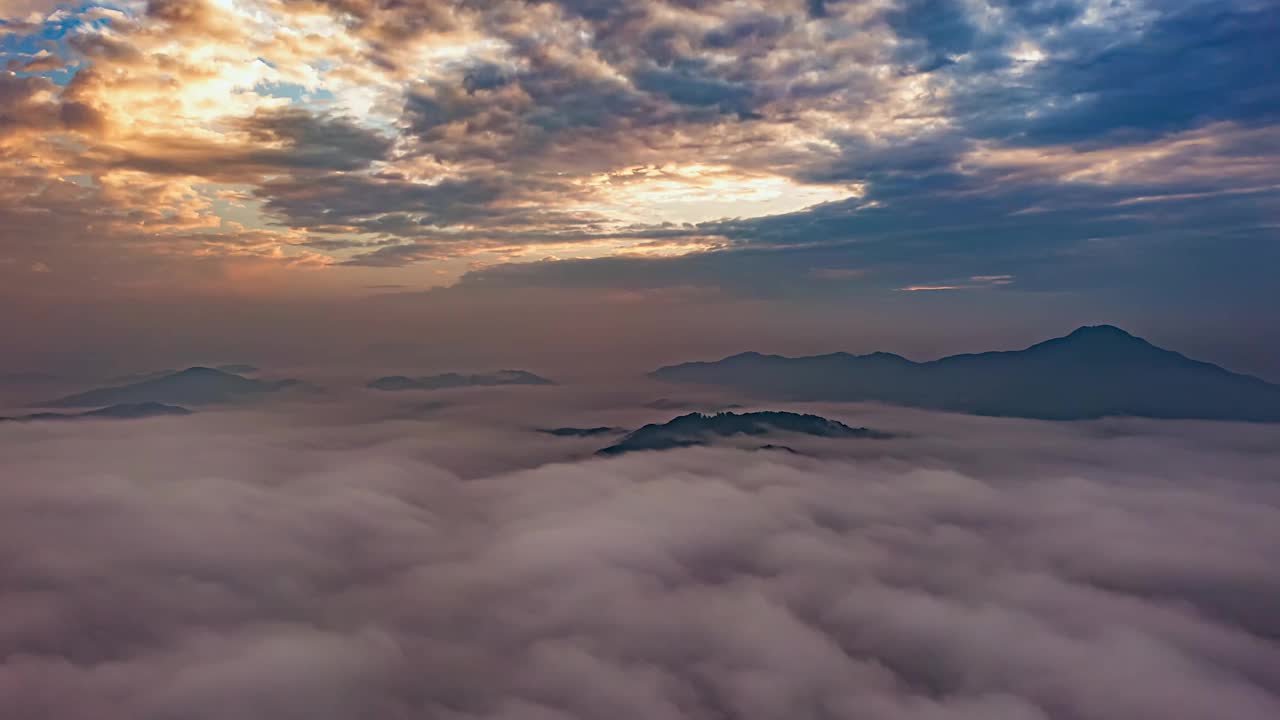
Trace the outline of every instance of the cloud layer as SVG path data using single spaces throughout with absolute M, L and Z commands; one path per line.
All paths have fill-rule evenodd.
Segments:
M 1176 198 L 1191 193 L 1274 193 L 1275 82 L 1263 59 L 1275 19 L 1264 3 L 644 2 L 625 7 L 586 2 L 394 3 L 275 0 L 82 6 L 48 12 L 30 6 L 9 7 L 3 31 L 6 158 L 90 193 L 98 213 L 160 213 L 117 227 L 125 236 L 166 230 L 214 229 L 208 244 L 223 253 L 237 247 L 235 225 L 270 229 L 270 246 L 310 245 L 357 263 L 401 263 L 491 250 L 522 258 L 526 244 L 619 250 L 658 238 L 686 249 L 758 239 L 748 226 L 693 227 L 679 223 L 790 210 L 835 200 L 849 228 L 807 240 L 827 242 L 864 236 L 864 208 L 884 208 L 894 226 L 947 230 L 947 205 L 963 184 L 974 186 L 990 211 L 1063 210 L 1079 206 L 1051 196 L 1066 190 L 1096 211 L 1122 200 Z M 66 201 L 29 192 L 5 198 L 9 213 Z M 182 207 L 150 208 L 154 200 L 125 189 L 143 180 Z M 247 209 L 239 214 L 217 204 L 218 193 L 232 193 Z M 905 203 L 924 204 L 926 227 Z M 1036 187 L 998 187 L 1013 176 Z M 1247 163 L 1232 149 L 1248 137 Z
M 864 0 L 655 0 L 625 4 L 580 1 L 132 0 L 113 4 L 0 3 L 0 300 L 36 310 L 0 327 L 44 364 L 87 330 L 137 323 L 128 303 L 185 306 L 194 318 L 226 311 L 231 337 L 246 342 L 259 304 L 302 308 L 277 330 L 297 345 L 310 317 L 397 285 L 406 291 L 452 288 L 415 301 L 420 316 L 453 316 L 469 328 L 487 327 L 540 302 L 539 292 L 555 288 L 569 309 L 609 306 L 618 296 L 675 298 L 671 324 L 704 313 L 739 322 L 742 302 L 794 303 L 789 315 L 812 318 L 807 342 L 837 337 L 850 313 L 862 313 L 880 336 L 951 312 L 1014 343 L 1048 324 L 1119 323 L 1205 347 L 1231 342 L 1221 355 L 1243 369 L 1274 377 L 1280 340 L 1256 309 L 1280 304 L 1275 284 L 1280 94 L 1271 45 L 1278 17 L 1268 0 L 1168 3 L 1155 0 Z M 753 339 L 792 331 L 787 322 L 754 328 L 725 350 L 761 349 Z M 378 307 L 365 306 L 335 331 L 353 335 L 378 322 Z M 627 332 L 700 337 L 702 328 L 652 330 L 639 322 Z M 88 306 L 88 328 L 53 321 Z M 545 335 L 555 331 L 555 311 L 529 319 Z M 472 330 L 447 337 L 445 344 L 474 342 Z M 148 333 L 179 331 L 155 317 Z
M 27 718 L 520 718 L 1077 718 L 1272 718 L 1280 711 L 1280 649 L 1273 609 L 1280 596 L 1272 555 L 1280 542 L 1275 428 L 1185 423 L 1104 422 L 1065 425 L 847 407 L 837 417 L 902 433 L 889 442 L 815 441 L 806 457 L 703 448 L 581 461 L 591 442 L 538 434 L 534 414 L 488 394 L 490 404 L 439 410 L 411 422 L 326 410 L 212 413 L 135 425 L 23 426 L 0 437 L 12 471 L 1 492 L 0 705 Z M 563 406 L 560 411 L 614 424 L 654 411 Z M 507 467 L 475 463 L 497 452 Z

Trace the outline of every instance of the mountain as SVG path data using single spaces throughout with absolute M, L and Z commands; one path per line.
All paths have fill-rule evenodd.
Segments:
M 190 410 L 179 406 L 163 404 L 156 402 L 119 404 L 77 414 L 76 417 L 94 418 L 131 419 L 161 416 L 183 416 L 193 414 Z
M 863 428 L 856 428 L 815 415 L 786 412 L 767 411 L 738 414 L 726 412 L 710 415 L 691 413 L 677 417 L 664 424 L 649 424 L 631 433 L 614 445 L 601 449 L 597 455 L 616 455 L 637 450 L 661 450 L 707 444 L 714 439 L 740 435 L 765 436 L 780 433 L 800 434 L 831 438 L 888 438 L 887 434 Z M 773 449 L 781 446 L 770 444 L 764 447 Z
M 1112 325 L 1081 327 L 1066 336 L 1045 341 L 1022 350 L 956 355 L 921 364 L 887 352 L 858 355 L 843 353 L 794 358 L 748 352 L 713 362 L 699 362 L 663 367 L 650 376 L 670 382 L 725 386 L 766 397 L 808 401 L 871 401 L 984 415 L 1063 420 L 1119 416 L 1280 422 L 1280 387 L 1157 347 Z
M 119 404 L 81 413 L 59 413 L 45 412 L 16 417 L 0 417 L 0 421 L 21 422 L 88 419 L 136 419 L 161 416 L 182 416 L 192 414 L 190 410 L 182 407 L 152 402 Z
M 180 372 L 171 368 L 166 369 L 141 372 L 118 376 L 106 381 L 117 385 L 132 384 L 163 377 Z M 239 375 L 253 374 L 259 371 L 257 367 L 246 364 L 226 364 L 213 366 L 213 369 L 221 372 Z
M 97 389 L 57 399 L 41 405 L 48 407 L 75 407 L 146 403 L 197 405 L 252 399 L 286 388 L 300 385 L 296 380 L 264 381 L 252 379 L 206 367 L 194 367 L 185 370 L 138 382 L 118 386 Z
M 553 381 L 523 370 L 501 370 L 493 373 L 483 374 L 469 374 L 449 373 L 413 378 L 405 376 L 387 376 L 376 379 L 368 383 L 369 388 L 387 391 L 414 390 L 429 390 L 466 387 L 511 385 L 555 385 Z
M 620 428 L 601 426 L 588 428 L 566 427 L 543 429 L 539 430 L 539 432 L 559 437 L 590 437 L 625 432 Z

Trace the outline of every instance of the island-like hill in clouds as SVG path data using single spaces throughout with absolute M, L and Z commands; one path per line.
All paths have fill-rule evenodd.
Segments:
M 611 434 L 619 434 L 626 431 L 622 429 L 608 426 L 582 427 L 563 427 L 540 429 L 539 432 L 557 437 L 568 437 L 581 438 L 594 437 Z
M 369 388 L 387 391 L 416 390 L 433 390 L 466 387 L 480 387 L 510 385 L 555 385 L 554 381 L 523 370 L 502 370 L 492 373 L 464 374 L 452 372 L 429 376 L 413 377 L 398 375 L 378 378 L 368 383 Z
M 42 407 L 85 407 L 155 403 L 175 405 L 199 405 L 223 403 L 255 399 L 288 388 L 299 386 L 299 380 L 270 381 L 247 378 L 231 373 L 207 367 L 193 367 L 184 370 L 137 382 L 96 389 L 60 398 L 38 405 Z
M 1116 416 L 1280 422 L 1280 386 L 1165 350 L 1111 325 L 1081 327 L 1068 335 L 1018 350 L 955 355 L 928 362 L 915 362 L 891 353 L 856 355 L 841 353 L 795 358 L 749 352 L 712 362 L 694 362 L 660 368 L 650 376 L 668 382 L 722 386 L 762 397 L 803 401 L 871 401 L 984 415 L 1066 420 Z
M 646 425 L 629 434 L 617 443 L 599 450 L 599 455 L 613 455 L 642 450 L 661 450 L 709 444 L 717 439 L 743 435 L 748 436 L 775 436 L 781 434 L 806 435 L 827 438 L 852 438 L 885 439 L 891 435 L 866 428 L 854 428 L 839 422 L 815 415 L 773 411 L 742 413 L 725 412 L 709 415 L 695 412 L 677 417 L 665 423 Z M 769 443 L 764 449 L 791 449 Z
M 122 420 L 139 419 L 153 417 L 167 417 L 191 415 L 191 411 L 182 407 L 151 402 L 112 405 L 102 408 L 85 412 L 71 413 L 44 412 L 14 417 L 0 417 L 0 422 L 27 422 L 101 419 Z
M 115 386 L 138 383 L 144 381 L 160 378 L 177 373 L 177 369 L 169 368 L 160 370 L 133 373 L 114 377 L 107 381 L 110 385 Z M 251 375 L 259 372 L 259 368 L 252 365 L 240 363 L 213 365 L 213 369 L 222 372 L 239 375 Z

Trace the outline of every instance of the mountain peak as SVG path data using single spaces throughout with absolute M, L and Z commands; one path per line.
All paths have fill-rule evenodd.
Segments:
M 429 376 L 411 377 L 400 375 L 386 376 L 370 381 L 366 386 L 373 389 L 388 391 L 417 390 L 432 390 L 467 387 L 478 387 L 512 385 L 556 385 L 554 381 L 524 370 L 504 369 L 495 372 L 464 375 L 460 373 L 452 372 Z
M 817 415 L 778 411 L 762 411 L 745 413 L 721 412 L 713 414 L 694 412 L 676 417 L 663 424 L 649 424 L 629 434 L 617 443 L 597 451 L 597 455 L 615 455 L 638 450 L 662 450 L 709 444 L 714 439 L 738 436 L 763 436 L 778 433 L 800 434 L 829 438 L 860 438 L 879 439 L 888 438 L 888 434 L 864 428 L 856 428 Z
M 175 373 L 169 377 L 202 377 L 223 376 L 233 374 L 220 370 L 203 366 L 194 366 Z
M 1121 339 L 1138 340 L 1141 339 L 1116 326 L 1108 324 L 1081 326 L 1065 337 L 1079 339 L 1106 339 L 1117 340 Z
M 954 355 L 918 364 L 886 354 L 855 356 L 832 355 L 777 359 L 768 363 L 694 363 L 658 369 L 652 376 L 664 381 L 728 387 L 757 396 L 796 401 L 867 401 L 981 414 L 1060 420 L 1123 416 L 1280 422 L 1280 387 L 1163 349 L 1114 325 L 1091 325 L 1022 349 Z
M 151 401 L 117 404 L 80 414 L 79 417 L 101 417 L 126 419 L 156 416 L 191 415 L 191 411 L 183 407 Z
M 1136 353 L 1143 357 L 1167 353 L 1147 341 L 1116 326 L 1103 324 L 1104 325 L 1082 326 L 1065 336 L 1042 342 L 1028 349 L 1067 351 L 1075 353 L 1103 354 L 1109 356 L 1119 353 L 1129 357 Z
M 296 381 L 281 380 L 268 382 L 248 378 L 207 367 L 197 366 L 162 376 L 123 385 L 95 389 L 43 403 L 47 407 L 79 407 L 133 404 L 151 402 L 166 404 L 195 405 L 226 402 L 236 399 L 263 395 L 297 384 Z

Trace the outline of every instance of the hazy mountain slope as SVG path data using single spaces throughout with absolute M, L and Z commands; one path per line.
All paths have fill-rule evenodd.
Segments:
M 448 373 L 413 378 L 405 376 L 385 376 L 369 382 L 367 386 L 373 389 L 390 391 L 409 390 L 428 390 L 466 387 L 512 385 L 555 385 L 553 381 L 523 370 L 501 370 L 493 373 L 470 374 Z
M 65 413 L 45 412 L 16 417 L 0 417 L 0 422 L 8 421 L 17 422 L 49 421 L 87 419 L 137 419 L 149 417 L 190 415 L 191 411 L 181 407 L 151 402 L 144 403 L 120 404 L 80 413 Z
M 859 356 L 842 353 L 797 358 L 745 353 L 714 362 L 689 363 L 661 368 L 651 375 L 665 381 L 726 386 L 760 396 L 798 400 L 872 401 L 991 415 L 1054 419 L 1081 419 L 1117 415 L 1259 421 L 1280 421 L 1280 387 L 1166 350 L 1115 327 L 1103 325 L 1080 328 L 1066 336 L 1049 340 L 1022 350 L 958 355 L 920 364 L 886 352 Z
M 41 405 L 49 407 L 81 407 L 123 404 L 154 403 L 181 405 L 198 405 L 229 402 L 257 397 L 299 384 L 294 380 L 266 381 L 252 379 L 206 367 L 194 367 L 185 370 L 131 384 L 97 389 L 64 397 Z
M 539 432 L 558 437 L 573 437 L 577 438 L 592 437 L 603 435 L 620 433 L 625 431 L 619 428 L 604 426 L 583 428 L 575 427 L 563 427 L 540 429 Z

